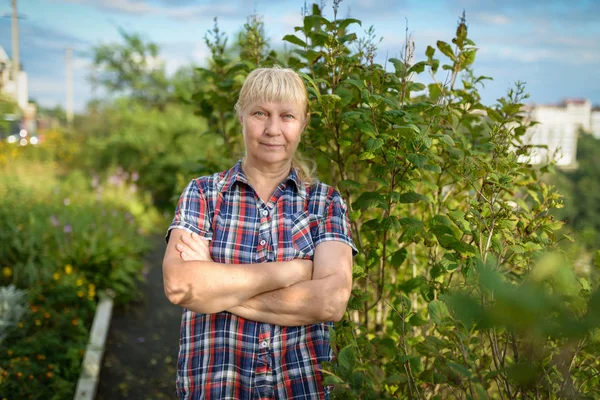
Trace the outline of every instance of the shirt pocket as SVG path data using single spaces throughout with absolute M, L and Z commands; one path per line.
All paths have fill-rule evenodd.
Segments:
M 288 216 L 285 218 L 286 230 L 290 235 L 289 240 L 296 254 L 295 258 L 313 259 L 315 247 L 312 239 L 311 228 L 318 224 L 318 216 L 310 213 L 306 211 L 302 211 Z

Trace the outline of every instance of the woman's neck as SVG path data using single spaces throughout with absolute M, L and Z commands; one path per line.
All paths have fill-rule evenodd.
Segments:
M 252 164 L 246 157 L 242 163 L 242 168 L 249 183 L 257 192 L 263 201 L 268 202 L 269 199 L 275 188 L 289 175 L 291 167 L 291 162 L 278 165 L 267 168 Z

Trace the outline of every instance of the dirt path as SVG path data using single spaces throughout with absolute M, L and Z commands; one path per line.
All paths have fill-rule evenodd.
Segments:
M 181 313 L 181 309 L 168 302 L 163 291 L 161 265 L 165 247 L 162 237 L 152 238 L 154 244 L 153 249 L 146 257 L 147 283 L 142 286 L 144 300 L 140 303 L 134 304 L 126 310 L 115 310 L 112 318 L 96 400 L 113 400 L 124 399 L 147 400 L 175 399 L 175 380 Z

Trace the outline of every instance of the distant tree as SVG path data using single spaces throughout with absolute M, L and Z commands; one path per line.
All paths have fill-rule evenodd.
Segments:
M 577 156 L 578 166 L 576 170 L 559 173 L 559 180 L 562 184 L 562 191 L 567 194 L 568 202 L 568 207 L 560 217 L 566 219 L 569 225 L 581 233 L 586 233 L 582 236 L 586 245 L 592 249 L 596 248 L 600 232 L 600 157 L 600 140 L 589 134 L 581 134 L 578 141 Z
M 10 115 L 14 115 L 20 112 L 17 103 L 8 95 L 4 93 L 0 92 L 0 133 L 7 133 L 10 128 L 11 123 L 6 116 Z
M 103 87 L 110 93 L 127 95 L 139 100 L 149 106 L 164 106 L 169 100 L 173 91 L 165 69 L 165 64 L 159 55 L 159 45 L 145 40 L 138 34 L 128 33 L 121 29 L 120 33 L 124 43 L 112 43 L 99 45 L 94 48 L 93 63 L 94 72 L 91 77 L 92 83 Z

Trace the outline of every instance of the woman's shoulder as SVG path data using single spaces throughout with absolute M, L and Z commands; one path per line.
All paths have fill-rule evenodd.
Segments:
M 218 191 L 223 184 L 227 177 L 230 170 L 218 172 L 208 175 L 204 175 L 193 178 L 188 184 L 188 186 L 196 189 L 205 194 L 213 193 L 216 191 Z
M 315 179 L 308 189 L 309 197 L 309 207 L 315 209 L 322 209 L 326 208 L 333 202 L 339 202 L 344 203 L 344 200 L 340 192 L 333 186 L 324 183 Z

